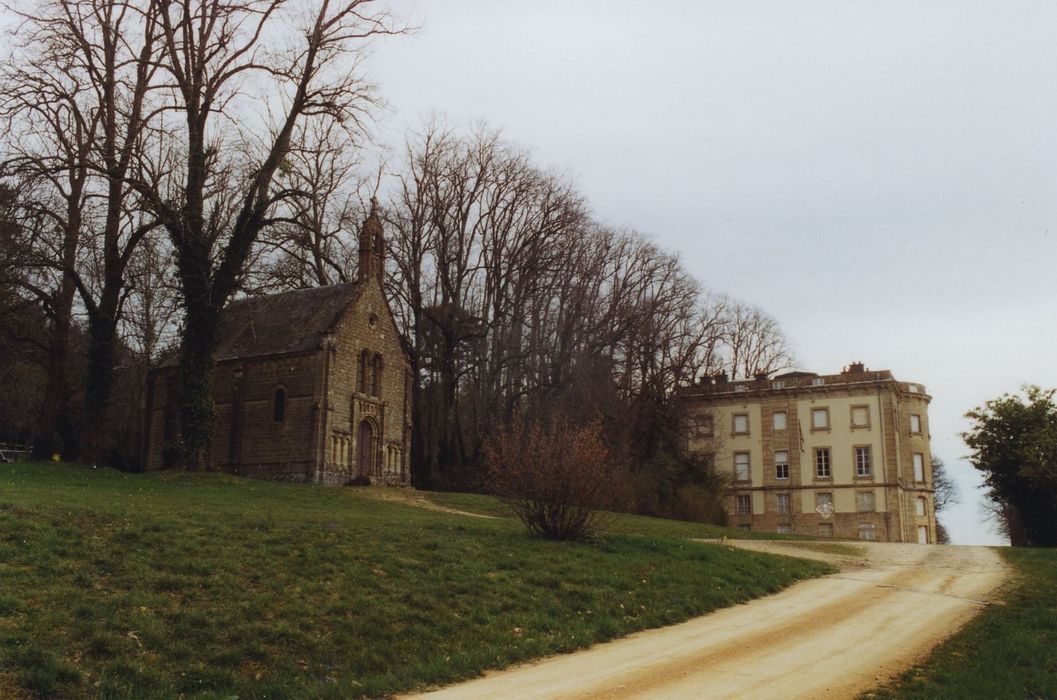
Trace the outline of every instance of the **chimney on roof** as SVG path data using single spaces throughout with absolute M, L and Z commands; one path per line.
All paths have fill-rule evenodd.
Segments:
M 726 384 L 728 380 L 727 374 L 725 372 L 720 372 L 714 376 L 715 384 Z
M 865 374 L 865 366 L 861 361 L 857 361 L 850 364 L 847 369 L 847 374 Z
M 754 374 L 754 379 L 758 381 L 766 381 L 769 377 L 769 372 L 758 372 Z

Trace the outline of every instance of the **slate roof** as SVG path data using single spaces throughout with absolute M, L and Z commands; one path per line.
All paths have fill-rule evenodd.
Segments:
M 318 287 L 264 296 L 242 298 L 232 302 L 222 312 L 219 344 L 213 359 L 217 362 L 235 359 L 244 359 L 311 351 L 319 347 L 324 334 L 332 328 L 342 313 L 356 297 L 359 287 L 356 282 Z M 178 353 L 174 353 L 161 366 L 175 366 L 178 361 Z

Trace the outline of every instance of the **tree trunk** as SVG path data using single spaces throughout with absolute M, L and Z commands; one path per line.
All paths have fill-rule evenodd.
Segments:
M 62 452 L 63 446 L 58 430 L 59 417 L 64 408 L 66 387 L 66 359 L 74 291 L 74 284 L 68 274 L 62 284 L 56 305 L 54 323 L 48 347 L 47 368 L 47 377 L 40 411 L 33 432 L 32 455 L 34 459 L 48 459 L 54 454 Z
M 426 451 L 427 440 L 424 430 L 424 395 L 417 358 L 412 358 L 411 364 L 412 368 L 412 397 L 411 408 L 412 422 L 411 445 L 411 473 L 412 485 L 416 488 L 433 488 L 431 468 Z
M 114 295 L 104 293 L 103 302 L 89 318 L 89 343 L 87 355 L 87 370 L 85 400 L 85 430 L 82 455 L 87 460 L 96 461 L 104 457 L 104 437 L 108 406 L 113 384 L 114 346 L 117 318 L 116 299 L 107 298 Z
M 187 306 L 185 320 L 185 330 L 181 346 L 180 367 L 180 444 L 176 446 L 179 459 L 177 466 L 190 470 L 204 470 L 208 465 L 208 452 L 212 435 L 213 419 L 213 406 L 212 389 L 213 367 L 212 356 L 218 341 L 219 311 L 206 302 Z
M 63 242 L 63 259 L 64 273 L 58 292 L 54 300 L 53 329 L 49 341 L 46 385 L 40 412 L 34 431 L 32 455 L 35 459 L 46 459 L 57 453 L 61 454 L 64 447 L 58 429 L 58 422 L 65 405 L 66 381 L 66 361 L 76 285 L 72 271 L 76 262 L 81 221 L 80 214 L 80 195 L 84 182 L 83 177 L 71 179 L 71 193 L 67 201 L 67 214 Z

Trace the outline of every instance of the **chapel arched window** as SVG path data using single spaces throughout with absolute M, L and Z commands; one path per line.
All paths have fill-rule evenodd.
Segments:
M 371 370 L 370 363 L 370 355 L 367 350 L 363 350 L 360 355 L 359 361 L 358 384 L 359 393 L 367 394 L 370 386 L 370 374 Z
M 377 397 L 381 397 L 382 376 L 384 367 L 384 363 L 381 354 L 376 354 L 373 359 L 372 366 L 372 371 L 371 394 Z
M 280 387 L 281 388 L 276 389 L 273 400 L 273 421 L 277 423 L 283 423 L 285 419 L 285 412 L 286 394 L 285 389 Z

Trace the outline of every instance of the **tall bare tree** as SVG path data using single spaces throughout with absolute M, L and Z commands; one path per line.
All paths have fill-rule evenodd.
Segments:
M 392 32 L 387 14 L 374 11 L 371 0 L 320 1 L 301 11 L 280 0 L 157 0 L 159 30 L 157 116 L 151 126 L 160 137 L 157 151 L 145 154 L 130 176 L 130 183 L 167 232 L 173 244 L 184 312 L 184 328 L 180 350 L 180 441 L 167 451 L 171 460 L 189 468 L 203 465 L 212 425 L 212 354 L 216 346 L 220 311 L 239 287 L 246 263 L 262 231 L 285 218 L 283 207 L 309 193 L 280 185 L 275 177 L 296 147 L 300 124 L 312 120 L 339 122 L 351 135 L 359 135 L 366 111 L 373 102 L 372 93 L 355 68 L 354 50 L 361 39 Z M 264 105 L 268 119 L 256 118 Z
M 100 125 L 100 116 L 84 106 L 89 88 L 74 71 L 68 72 L 49 58 L 61 52 L 61 40 L 28 24 L 16 46 L 26 52 L 19 60 L 6 60 L 2 66 L 0 109 L 6 128 L 5 157 L 0 174 L 8 180 L 15 197 L 9 213 L 13 224 L 6 241 L 7 268 L 6 283 L 20 289 L 20 294 L 36 301 L 49 320 L 46 360 L 46 382 L 34 433 L 34 457 L 43 458 L 62 447 L 56 430 L 66 391 L 68 345 L 77 287 L 77 265 L 84 238 L 90 190 L 91 154 Z
M 15 127 L 13 148 L 19 156 L 12 162 L 25 175 L 31 171 L 54 184 L 60 171 L 69 184 L 57 190 L 56 198 L 68 201 L 67 221 L 83 230 L 76 233 L 82 254 L 78 259 L 68 254 L 51 260 L 70 283 L 79 290 L 89 327 L 88 364 L 85 404 L 84 457 L 98 458 L 112 382 L 116 330 L 127 285 L 125 271 L 131 254 L 154 222 L 138 214 L 124 179 L 143 140 L 144 109 L 155 65 L 153 56 L 156 33 L 156 9 L 153 3 L 129 3 L 122 0 L 48 0 L 20 13 L 18 38 L 3 77 L 9 98 L 4 107 Z M 45 111 L 51 119 L 39 119 Z
M 378 179 L 366 177 L 362 144 L 350 141 L 339 123 L 314 121 L 299 127 L 299 137 L 277 175 L 277 181 L 283 188 L 312 194 L 291 201 L 284 221 L 263 231 L 256 265 L 250 265 L 250 279 L 245 286 L 255 291 L 287 290 L 354 281 L 358 255 L 358 232 L 360 224 L 369 212 L 369 203 L 376 193 Z
M 624 446 L 638 444 L 636 437 L 649 436 L 640 453 L 653 452 L 676 385 L 715 365 L 720 326 L 718 309 L 676 260 L 635 234 L 610 231 L 592 222 L 582 198 L 563 177 L 537 169 L 527 154 L 485 128 L 466 134 L 434 122 L 409 141 L 406 165 L 389 208 L 391 225 L 389 290 L 412 357 L 415 400 L 413 463 L 417 480 L 474 485 L 482 473 L 481 447 L 500 426 L 522 412 L 605 417 L 610 434 Z
M 726 366 L 733 378 L 751 378 L 757 374 L 769 374 L 789 368 L 795 363 L 786 338 L 776 320 L 757 307 L 739 301 L 728 303 L 723 338 L 723 343 L 727 359 Z

